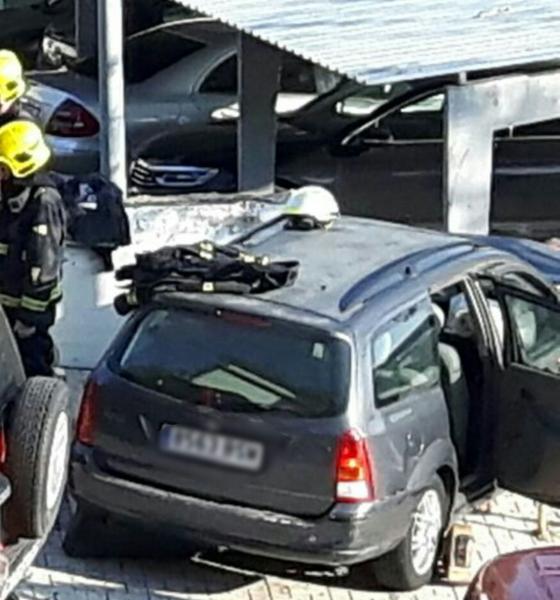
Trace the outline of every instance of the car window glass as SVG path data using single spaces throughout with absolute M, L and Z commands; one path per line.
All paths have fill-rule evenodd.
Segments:
M 551 120 L 517 127 L 514 128 L 513 133 L 514 137 L 548 137 L 546 136 L 556 137 L 560 135 L 560 120 Z
M 433 388 L 440 383 L 440 366 L 437 348 L 438 333 L 434 317 L 416 309 L 404 313 L 392 321 L 386 329 L 373 340 L 373 375 L 376 405 L 382 407 L 392 404 L 404 398 L 414 391 Z
M 282 58 L 282 66 L 280 82 L 280 91 L 294 93 L 315 94 L 317 91 L 315 76 L 315 69 L 313 63 L 305 61 L 294 56 L 287 55 Z
M 399 113 L 402 115 L 407 114 L 423 113 L 434 114 L 438 114 L 442 112 L 445 98 L 445 94 L 441 93 L 410 104 L 400 109 Z
M 237 56 L 232 56 L 224 61 L 216 67 L 204 81 L 200 88 L 200 92 L 205 93 L 213 93 L 220 94 L 237 95 L 238 83 Z
M 318 65 L 313 65 L 316 91 L 317 94 L 325 94 L 332 90 L 342 82 L 343 78 L 342 76 Z
M 412 88 L 406 83 L 391 84 L 370 86 L 361 90 L 359 94 L 351 96 L 337 103 L 335 109 L 338 114 L 345 116 L 352 117 L 367 116 L 386 102 L 405 93 Z
M 159 72 L 173 65 L 179 61 L 195 53 L 204 47 L 203 43 L 183 36 L 173 31 L 164 29 L 144 36 L 140 36 L 129 41 L 126 46 L 125 57 L 126 78 L 129 83 L 139 83 L 150 78 Z
M 328 92 L 339 83 L 341 77 L 299 58 L 289 56 L 282 59 L 280 83 L 280 92 L 299 94 L 315 94 Z M 212 93 L 237 94 L 238 86 L 238 77 L 237 56 L 232 56 L 216 67 L 208 76 L 200 87 L 200 91 L 204 93 Z
M 170 67 L 181 60 L 204 48 L 204 44 L 198 41 L 184 37 L 171 30 L 163 29 L 151 33 L 147 35 L 140 35 L 127 41 L 125 49 L 125 78 L 127 83 L 132 84 L 140 83 L 152 77 L 161 71 Z M 72 69 L 82 75 L 94 78 L 98 78 L 98 61 L 96 56 L 79 62 Z M 157 47 L 157 53 L 153 49 Z
M 218 315 L 207 315 L 172 309 L 157 309 L 147 315 L 128 344 L 120 360 L 121 374 L 140 385 L 179 399 L 186 404 L 204 404 L 220 411 L 241 413 L 282 412 L 296 417 L 315 418 L 338 415 L 345 407 L 350 365 L 350 348 L 347 343 L 318 331 L 292 326 L 262 318 L 223 311 Z
M 527 300 L 512 296 L 506 295 L 506 303 L 516 338 L 519 352 L 519 360 L 525 365 L 546 372 L 560 375 L 560 312 Z
M 379 139 L 428 141 L 432 140 L 441 141 L 443 137 L 443 108 L 445 96 L 442 92 L 431 96 L 412 102 L 392 112 L 361 133 L 360 137 L 365 140 L 371 139 L 375 140 Z
M 535 296 L 540 297 L 544 297 L 543 291 L 532 282 L 530 280 L 527 276 L 522 273 L 514 272 L 510 272 L 503 275 L 502 279 L 505 284 L 516 288 L 520 290 Z

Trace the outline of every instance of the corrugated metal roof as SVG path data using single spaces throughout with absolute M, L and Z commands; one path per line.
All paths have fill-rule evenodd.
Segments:
M 453 73 L 560 59 L 560 0 L 224 0 L 175 0 L 265 41 L 364 83 L 381 83 L 423 78 Z

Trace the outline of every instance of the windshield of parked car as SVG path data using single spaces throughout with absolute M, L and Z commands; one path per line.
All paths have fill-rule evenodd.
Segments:
M 127 83 L 131 84 L 140 83 L 152 77 L 158 73 L 200 50 L 205 47 L 202 42 L 183 36 L 177 31 L 170 28 L 153 31 L 145 35 L 133 36 L 127 40 L 125 50 L 125 78 Z M 98 61 L 96 56 L 79 62 L 73 67 L 74 71 L 87 77 L 98 78 Z
M 120 374 L 141 385 L 194 404 L 207 405 L 225 412 L 280 412 L 300 417 L 315 418 L 337 415 L 344 409 L 348 386 L 350 351 L 348 343 L 316 330 L 258 317 L 223 311 L 210 315 L 175 309 L 157 309 L 145 316 L 120 359 Z

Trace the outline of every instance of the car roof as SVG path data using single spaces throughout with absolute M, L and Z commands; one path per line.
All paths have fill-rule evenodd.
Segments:
M 300 231 L 287 229 L 281 224 L 276 231 L 255 235 L 243 244 L 247 251 L 269 257 L 273 260 L 296 260 L 300 263 L 298 276 L 292 287 L 285 287 L 253 298 L 279 304 L 339 321 L 345 321 L 351 317 L 355 308 L 362 305 L 371 295 L 408 276 L 413 272 L 417 276 L 424 270 L 435 266 L 434 259 L 438 258 L 442 262 L 473 251 L 476 246 L 472 241 L 451 235 L 387 222 L 353 217 L 341 217 L 327 230 Z
M 127 41 L 145 37 L 161 31 L 169 31 L 191 37 L 202 36 L 208 36 L 212 39 L 227 36 L 229 38 L 234 38 L 235 32 L 228 26 L 214 19 L 206 17 L 191 17 L 178 21 L 174 21 L 164 22 L 147 29 L 134 33 L 127 37 Z

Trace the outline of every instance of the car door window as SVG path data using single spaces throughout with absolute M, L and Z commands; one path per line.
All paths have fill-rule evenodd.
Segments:
M 282 60 L 280 82 L 280 92 L 295 94 L 313 94 L 326 93 L 335 87 L 341 78 L 307 61 L 291 56 L 284 56 Z M 201 93 L 215 93 L 236 95 L 238 91 L 238 77 L 237 56 L 232 56 L 214 68 L 201 85 L 200 89 Z
M 509 285 L 529 294 L 539 297 L 543 297 L 543 290 L 541 289 L 533 282 L 529 278 L 526 274 L 518 272 L 508 272 L 502 276 L 502 280 L 505 284 Z
M 388 101 L 403 94 L 411 89 L 410 83 L 397 83 L 395 84 L 389 84 L 369 86 L 361 90 L 359 94 L 350 96 L 341 101 L 336 104 L 335 109 L 337 114 L 348 117 L 365 117 L 371 114 Z
M 407 114 L 422 113 L 436 115 L 440 115 L 443 109 L 445 98 L 444 93 L 439 93 L 416 102 L 414 102 L 400 109 L 399 114 Z
M 505 300 L 512 327 L 517 350 L 516 359 L 523 365 L 545 372 L 560 375 L 560 312 L 535 301 L 513 295 L 505 294 Z
M 201 85 L 200 90 L 201 93 L 208 93 L 233 95 L 237 95 L 238 89 L 238 77 L 237 58 L 235 55 L 230 57 L 214 68 Z
M 560 137 L 560 120 L 552 120 L 515 127 L 513 131 L 513 138 L 519 138 L 544 137 Z
M 382 407 L 390 405 L 406 397 L 415 391 L 430 389 L 440 384 L 440 364 L 437 346 L 438 340 L 438 332 L 434 316 L 416 308 L 406 311 L 391 321 L 385 329 L 374 338 L 372 351 L 373 359 L 373 376 L 376 405 Z
M 376 143 L 380 141 L 413 142 L 430 141 L 443 142 L 443 109 L 445 102 L 445 93 L 438 93 L 414 100 L 407 104 L 401 106 L 380 119 L 367 126 L 363 126 L 347 139 L 359 139 L 366 143 Z
M 488 305 L 488 314 L 498 336 L 499 341 L 502 349 L 505 341 L 506 331 L 506 317 L 504 312 L 504 308 L 498 297 L 496 279 L 489 277 L 479 277 L 478 282 Z M 537 298 L 544 299 L 553 299 L 552 291 L 548 290 L 541 284 L 533 279 L 529 274 L 517 271 L 509 271 L 500 273 L 497 277 L 500 282 L 510 287 Z
M 185 58 L 192 55 L 205 47 L 203 43 L 180 35 L 172 30 L 162 29 L 146 35 L 133 36 L 126 42 L 124 55 L 125 69 L 125 79 L 127 84 L 138 84 L 149 79 L 158 73 L 170 67 Z M 84 76 L 97 79 L 98 75 L 98 57 L 92 57 L 79 62 L 73 67 L 74 71 Z
M 393 139 L 406 141 L 433 140 L 443 140 L 443 110 L 445 99 L 444 93 L 439 93 L 411 102 L 392 113 L 380 121 L 381 128 L 390 131 Z
M 287 54 L 282 60 L 282 66 L 280 82 L 280 91 L 291 93 L 316 94 L 317 88 L 315 74 L 315 69 L 313 63 L 308 62 Z
M 185 58 L 204 48 L 204 44 L 196 40 L 185 37 L 172 30 L 162 29 L 147 35 L 133 38 L 127 43 L 125 51 L 125 66 L 127 83 L 140 83 L 152 77 L 156 74 L 170 67 Z

